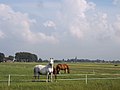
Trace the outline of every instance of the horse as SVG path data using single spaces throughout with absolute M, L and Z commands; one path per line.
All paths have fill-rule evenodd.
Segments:
M 60 70 L 64 70 L 64 73 L 70 73 L 69 66 L 66 64 L 58 64 L 56 67 L 57 74 L 61 73 L 60 72 Z
M 54 63 L 53 58 L 50 58 L 49 62 L 46 66 L 44 65 L 38 65 L 34 66 L 34 76 L 35 80 L 38 76 L 38 80 L 40 77 L 40 75 L 46 75 L 47 77 L 46 82 L 49 82 L 49 78 L 52 83 L 52 79 L 53 73 L 55 77 L 55 81 L 57 78 L 56 73 L 56 69 L 53 67 Z M 49 75 L 51 75 L 50 79 L 49 76 Z

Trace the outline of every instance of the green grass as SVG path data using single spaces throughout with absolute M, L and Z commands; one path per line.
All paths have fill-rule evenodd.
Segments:
M 85 75 L 77 76 L 71 74 L 93 74 L 95 71 L 95 75 L 88 75 L 88 78 L 120 78 L 120 75 L 116 75 L 116 74 L 120 74 L 120 65 L 116 66 L 113 65 L 115 64 L 97 63 L 67 63 L 70 67 L 70 74 L 67 74 L 67 76 L 58 76 L 58 79 L 69 79 L 80 78 L 84 78 L 84 80 L 76 80 L 78 81 L 71 80 L 73 81 L 67 80 L 69 81 L 61 80 L 57 80 L 57 82 L 32 82 L 33 80 L 33 67 L 37 64 L 41 64 L 45 65 L 47 63 L 20 63 L 14 62 L 16 63 L 0 63 L 0 81 L 1 79 L 0 86 L 0 90 L 119 90 L 120 88 L 120 84 L 119 86 L 120 80 L 120 79 L 106 79 L 108 80 L 103 79 L 91 80 L 88 79 L 88 83 L 86 85 L 85 79 Z M 9 87 L 7 82 L 8 78 L 8 75 L 10 74 L 11 76 L 11 84 Z M 45 79 L 46 77 L 47 76 L 42 76 L 39 78 Z M 112 75 L 100 75 L 102 74 L 114 74 Z M 16 75 L 27 75 L 25 76 L 14 76 Z M 21 80 L 26 80 L 26 82 L 25 82 Z M 61 71 L 62 74 L 65 72 Z M 3 80 L 7 80 L 5 81 L 3 83 Z

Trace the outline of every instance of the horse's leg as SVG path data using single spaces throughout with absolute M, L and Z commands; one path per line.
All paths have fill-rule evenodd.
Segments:
M 50 80 L 49 74 L 48 73 L 48 83 Z
M 57 74 L 56 73 L 54 74 L 55 82 L 57 82 Z
M 66 69 L 64 69 L 64 73 L 66 73 Z
M 37 80 L 36 79 L 36 75 L 33 76 L 33 81 Z
M 34 79 L 36 79 L 36 71 L 34 67 L 34 77 L 33 75 Z
M 38 73 L 38 81 L 40 79 L 40 75 Z
M 51 73 L 51 81 L 52 83 L 52 79 L 53 73 Z
M 68 69 L 66 69 L 66 74 L 68 71 Z
M 34 71 L 34 74 L 33 78 L 34 76 L 34 81 L 36 81 L 37 75 L 36 71 L 35 73 Z
M 49 77 L 49 73 L 47 73 L 46 82 L 48 82 Z
M 36 77 L 35 72 L 33 78 L 36 79 Z
M 68 69 L 66 69 L 66 74 L 68 71 Z
M 69 67 L 67 67 L 67 72 L 70 73 Z
M 35 80 L 37 76 L 34 76 Z
M 60 69 L 58 70 L 58 74 L 61 74 Z

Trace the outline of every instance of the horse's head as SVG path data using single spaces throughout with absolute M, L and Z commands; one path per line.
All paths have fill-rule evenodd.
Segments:
M 49 63 L 51 65 L 55 64 L 54 63 L 54 62 L 53 58 L 50 58 Z

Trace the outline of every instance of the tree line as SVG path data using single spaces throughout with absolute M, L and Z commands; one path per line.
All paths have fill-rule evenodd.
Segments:
M 4 62 L 3 61 L 5 57 L 4 53 L 0 53 L 0 62 Z
M 14 61 L 19 62 L 37 62 L 38 60 L 38 58 L 36 54 L 34 54 L 27 52 L 18 52 L 14 55 L 16 56 L 11 56 L 11 55 L 7 57 L 6 58 L 4 53 L 0 53 L 0 62 Z
M 5 54 L 0 52 L 0 62 L 14 61 L 17 62 L 48 62 L 48 60 L 42 60 L 41 58 L 37 58 L 39 57 L 35 54 L 34 54 L 27 52 L 19 52 L 15 53 L 15 56 L 9 55 L 11 56 L 6 57 Z M 79 59 L 76 57 L 72 59 L 68 59 L 66 60 L 64 59 L 60 60 L 56 60 L 54 61 L 58 63 L 65 62 L 73 62 L 71 63 L 78 62 L 87 62 L 102 63 L 120 63 L 120 60 L 109 60 L 109 61 L 97 59 L 96 60 L 84 59 Z

